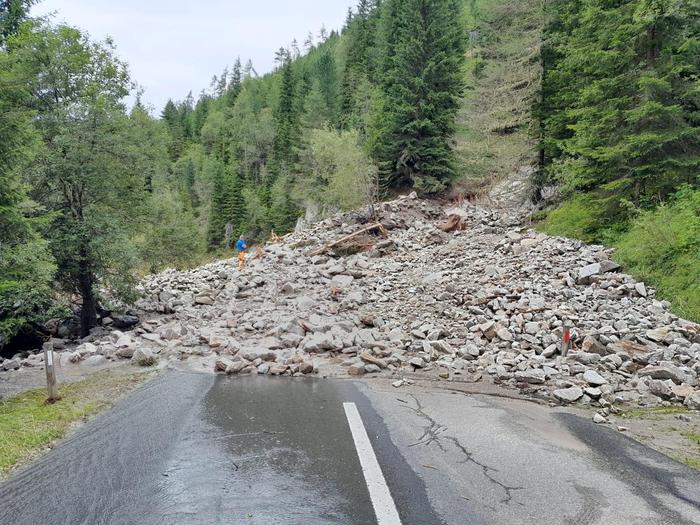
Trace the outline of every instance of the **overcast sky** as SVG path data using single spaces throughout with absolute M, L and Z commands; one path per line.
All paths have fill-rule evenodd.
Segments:
M 128 62 L 133 79 L 145 88 L 145 101 L 153 105 L 158 114 L 168 98 L 183 99 L 191 89 L 195 96 L 209 85 L 212 76 L 219 73 L 239 55 L 244 64 L 249 57 L 260 74 L 270 71 L 274 64 L 274 53 L 281 46 L 288 46 L 295 36 L 301 45 L 310 30 L 316 35 L 323 24 L 329 30 L 340 29 L 345 19 L 348 7 L 357 4 L 355 0 L 81 0 L 43 0 L 33 11 L 34 16 L 55 12 L 55 21 L 68 23 L 87 31 L 92 37 L 100 40 L 109 35 L 114 38 L 119 56 Z

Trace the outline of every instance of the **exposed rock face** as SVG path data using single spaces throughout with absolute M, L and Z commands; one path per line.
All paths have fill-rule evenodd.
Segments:
M 212 356 L 208 366 L 222 373 L 296 376 L 318 372 L 319 365 L 332 364 L 348 375 L 401 375 L 412 372 L 450 381 L 491 381 L 557 402 L 589 404 L 603 407 L 626 400 L 651 405 L 669 401 L 695 408 L 699 405 L 700 326 L 672 315 L 667 302 L 656 300 L 654 290 L 623 273 L 610 258 L 610 250 L 569 239 L 550 237 L 521 227 L 521 217 L 470 205 L 444 210 L 435 203 L 409 197 L 381 204 L 376 211 L 389 236 L 365 237 L 360 244 L 372 249 L 342 258 L 330 252 L 311 255 L 325 245 L 364 228 L 362 213 L 352 212 L 327 219 L 266 246 L 263 258 L 251 257 L 240 274 L 232 261 L 221 261 L 185 272 L 169 270 L 143 280 L 138 308 L 147 313 L 135 331 L 127 335 L 115 330 L 105 340 L 94 340 L 67 351 L 79 361 L 90 355 L 104 355 L 109 360 L 136 358 L 144 348 L 162 360 Z M 456 213 L 465 229 L 446 233 L 437 228 Z M 564 327 L 570 328 L 572 347 L 565 358 L 561 353 Z

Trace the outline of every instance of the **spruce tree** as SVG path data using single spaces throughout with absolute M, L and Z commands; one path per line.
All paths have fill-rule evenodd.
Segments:
M 207 242 L 210 247 L 219 247 L 225 235 L 227 195 L 227 183 L 224 166 L 220 161 L 211 159 L 206 167 L 206 176 L 210 177 L 212 190 L 211 199 L 211 205 L 208 223 L 207 234 Z
M 243 75 L 240 57 L 238 57 L 235 62 L 229 78 L 228 89 L 226 93 L 226 103 L 229 107 L 233 106 L 241 91 L 242 87 L 242 75 Z
M 274 159 L 273 170 L 277 173 L 289 173 L 295 162 L 295 149 L 299 136 L 299 113 L 297 108 L 296 87 L 296 81 L 291 60 L 286 60 L 283 65 L 279 99 L 276 107 L 274 116 L 275 120 Z
M 225 182 L 225 195 L 223 207 L 224 224 L 229 223 L 233 225 L 235 234 L 239 235 L 245 232 L 245 218 L 246 214 L 245 205 L 245 201 L 243 195 L 243 187 L 237 174 L 233 173 L 228 175 Z
M 464 61 L 465 41 L 459 13 L 461 4 L 456 0 L 387 0 L 384 11 L 382 33 L 383 47 L 382 51 L 383 65 L 381 79 L 383 98 L 381 111 L 375 122 L 373 152 L 381 166 L 384 183 L 394 187 L 413 185 L 420 191 L 431 193 L 443 190 L 454 175 L 453 153 L 450 143 L 455 127 L 455 121 L 462 89 L 462 66 Z

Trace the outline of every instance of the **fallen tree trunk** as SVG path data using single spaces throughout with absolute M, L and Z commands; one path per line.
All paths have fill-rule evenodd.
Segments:
M 384 226 L 380 223 L 376 223 L 357 231 L 322 247 L 310 253 L 309 256 L 319 255 L 330 249 L 334 247 L 350 240 L 362 234 L 371 232 L 376 230 L 379 231 L 382 236 L 387 236 L 388 234 Z

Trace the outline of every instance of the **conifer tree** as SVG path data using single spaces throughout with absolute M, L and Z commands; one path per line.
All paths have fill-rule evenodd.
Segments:
M 242 68 L 240 58 L 239 56 L 235 62 L 229 78 L 228 87 L 226 94 L 226 103 L 229 107 L 233 106 L 241 91 L 242 87 Z
M 465 40 L 459 14 L 461 4 L 456 0 L 387 0 L 384 11 L 382 32 L 383 46 L 382 52 L 383 62 L 381 84 L 383 91 L 383 105 L 375 123 L 373 151 L 381 166 L 384 183 L 393 186 L 412 185 L 421 191 L 431 193 L 443 190 L 454 174 L 453 155 L 450 143 L 455 127 L 455 121 L 462 89 L 462 74 Z
M 227 183 L 225 169 L 223 163 L 217 160 L 211 160 L 207 166 L 207 173 L 204 175 L 211 178 L 211 185 L 212 189 L 211 200 L 211 205 L 208 223 L 207 234 L 207 242 L 210 247 L 215 247 L 220 246 L 225 234 L 227 197 Z
M 276 132 L 274 143 L 274 164 L 273 168 L 278 173 L 289 173 L 295 162 L 295 149 L 299 136 L 299 115 L 297 110 L 296 83 L 291 60 L 286 60 L 282 68 L 282 74 L 279 99 L 274 115 Z

